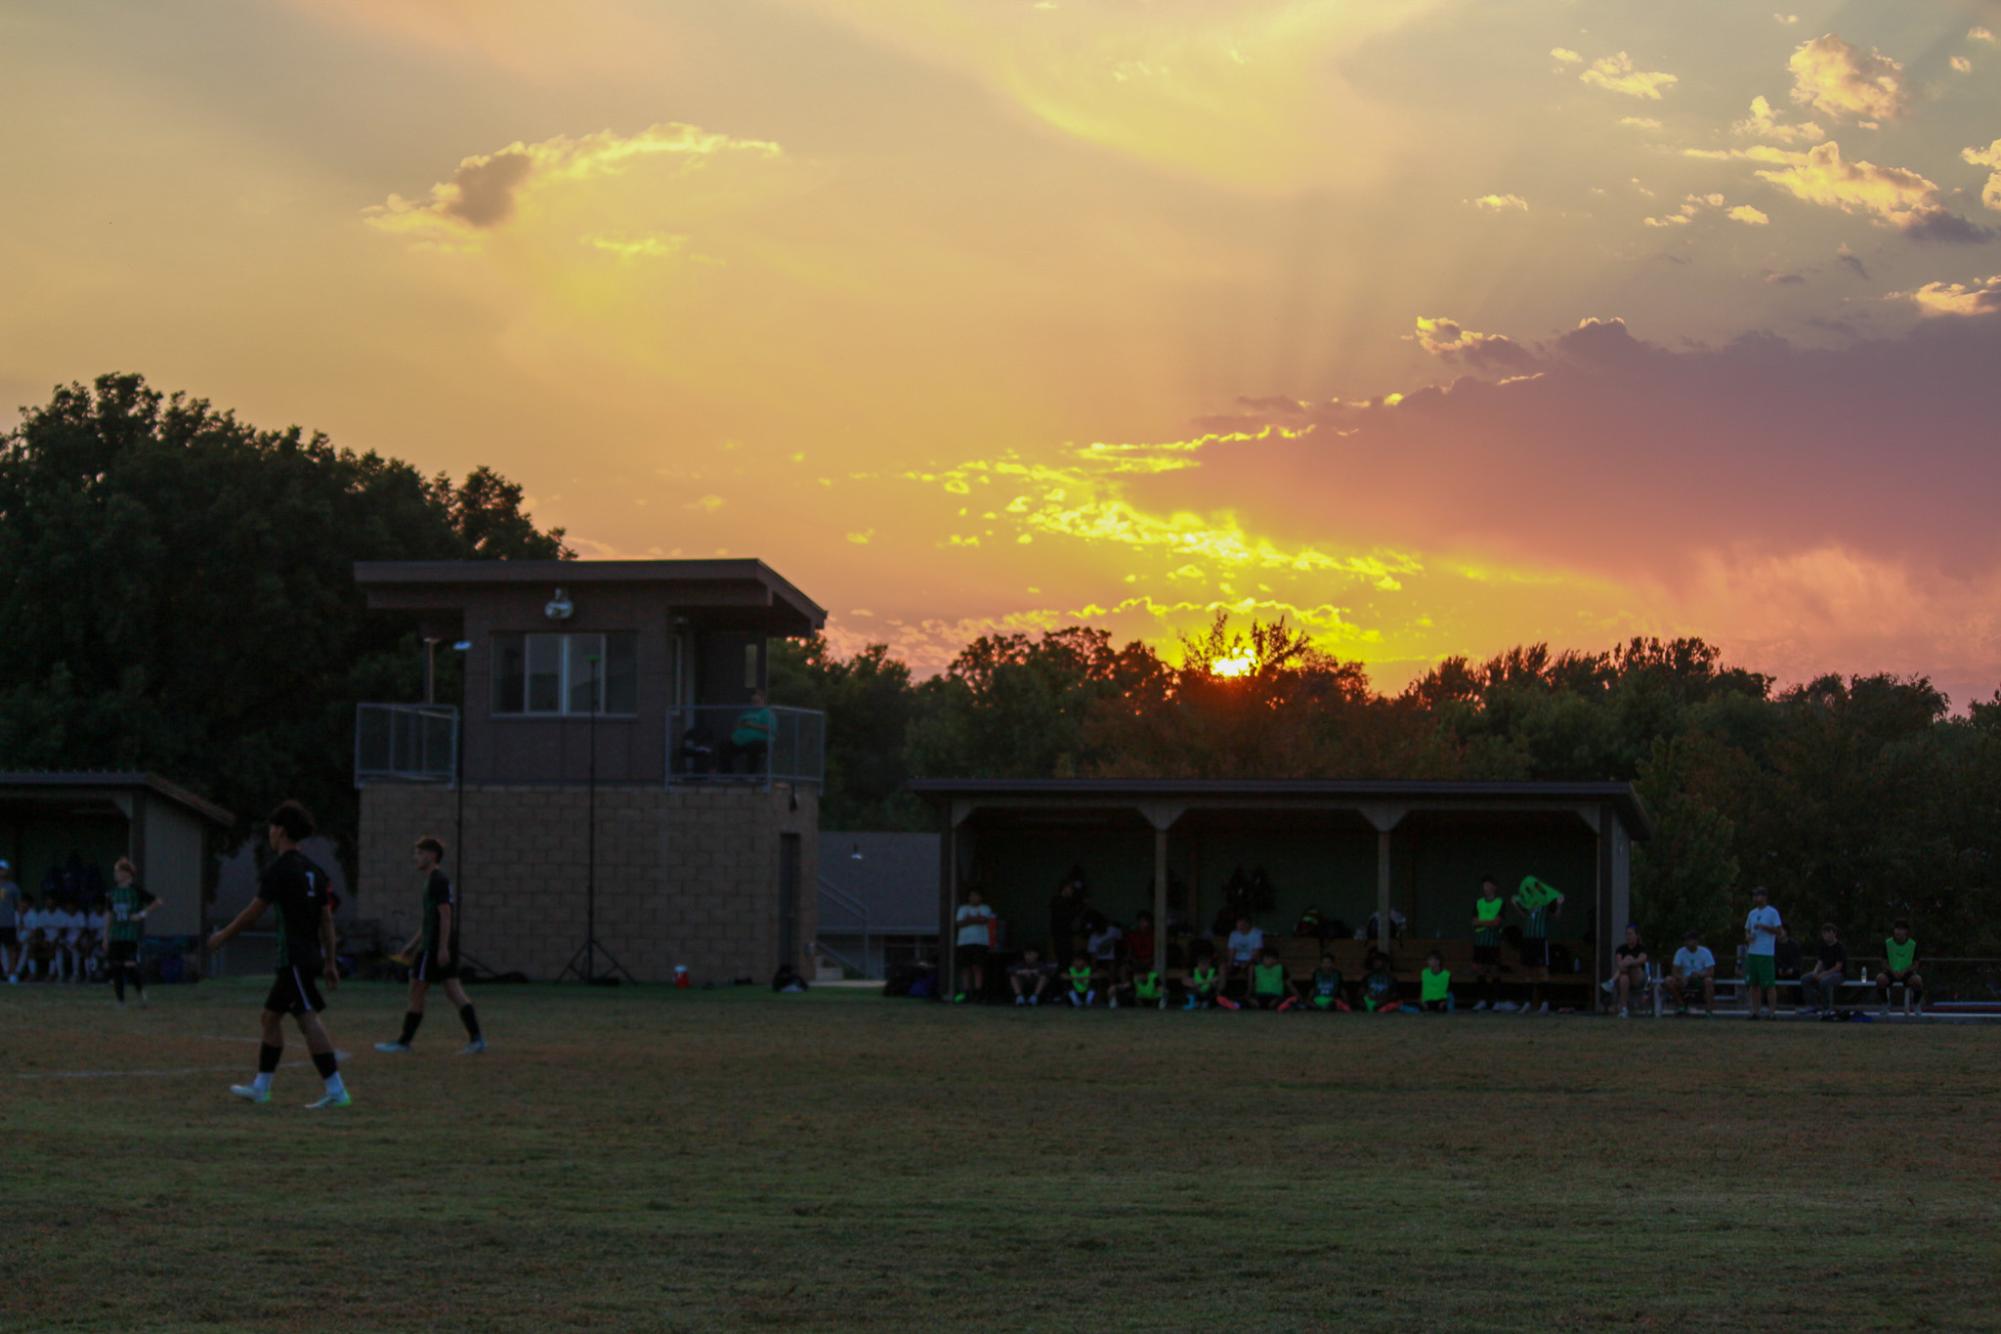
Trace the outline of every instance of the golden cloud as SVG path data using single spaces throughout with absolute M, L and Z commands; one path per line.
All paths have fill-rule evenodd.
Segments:
M 1663 91 L 1671 88 L 1680 80 L 1673 73 L 1639 70 L 1628 53 L 1623 50 L 1597 60 L 1579 75 L 1580 81 L 1606 90 L 1646 100 L 1661 100 Z
M 1474 207 L 1487 212 L 1528 211 L 1529 205 L 1525 198 L 1517 194 L 1487 194 L 1471 201 Z
M 1770 164 L 1776 169 L 1756 171 L 1757 176 L 1803 201 L 1854 215 L 1866 216 L 1918 239 L 1967 242 L 1985 241 L 1990 234 L 1945 209 L 1938 185 L 1919 173 L 1905 168 L 1882 166 L 1863 160 L 1845 161 L 1837 141 L 1828 141 L 1802 153 L 1761 146 L 1722 154 L 1691 149 L 1690 156 L 1732 157 Z
M 1795 80 L 1791 99 L 1829 117 L 1881 121 L 1897 118 L 1907 110 L 1908 104 L 1902 81 L 1902 67 L 1897 61 L 1874 50 L 1865 56 L 1859 48 L 1831 33 L 1801 44 L 1787 62 Z
M 1986 148 L 1970 147 L 1963 149 L 1961 155 L 1964 161 L 1971 165 L 1989 167 L 1991 171 L 1982 193 L 1982 201 L 1988 209 L 2001 210 L 2001 138 L 1997 138 Z
M 480 235 L 506 225 L 529 198 L 552 188 L 624 173 L 645 163 L 683 175 L 724 154 L 769 161 L 783 155 L 776 142 L 740 139 L 680 123 L 660 123 L 628 136 L 608 130 L 580 137 L 559 136 L 532 144 L 517 141 L 495 152 L 464 157 L 449 179 L 433 185 L 422 198 L 411 199 L 392 193 L 383 203 L 364 210 L 364 219 L 372 228 L 443 248 L 477 250 Z M 616 240 L 590 243 L 617 253 L 649 254 L 644 241 L 633 252 L 620 251 Z
M 1749 205 L 1739 205 L 1729 209 L 1726 215 L 1729 219 L 1750 226 L 1764 226 L 1770 224 L 1770 217 L 1760 209 Z
M 1819 125 L 1809 121 L 1790 123 L 1784 122 L 1765 97 L 1760 94 L 1751 101 L 1748 117 L 1733 124 L 1732 130 L 1740 136 L 1761 138 L 1782 143 L 1816 143 L 1825 138 L 1825 132 Z
M 2001 273 L 1965 283 L 1930 282 L 1909 293 L 1893 293 L 1893 297 L 1911 300 L 1922 315 L 1969 317 L 2001 313 Z

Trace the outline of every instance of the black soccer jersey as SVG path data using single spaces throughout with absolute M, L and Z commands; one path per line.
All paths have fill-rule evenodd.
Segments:
M 441 869 L 434 868 L 430 873 L 423 899 L 424 924 L 422 949 L 428 954 L 436 954 L 440 945 L 439 912 L 442 907 L 450 907 L 452 911 L 450 942 L 452 956 L 456 958 L 458 952 L 459 918 L 457 897 L 449 878 Z
M 275 906 L 278 914 L 278 948 L 276 966 L 281 969 L 296 967 L 317 974 L 323 963 L 320 941 L 321 916 L 329 900 L 329 878 L 325 872 L 295 848 L 280 855 L 262 872 L 257 897 Z

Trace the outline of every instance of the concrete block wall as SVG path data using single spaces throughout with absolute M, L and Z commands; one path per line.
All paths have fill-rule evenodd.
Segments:
M 647 786 L 599 786 L 596 795 L 596 934 L 599 943 L 641 981 L 668 981 L 676 964 L 687 964 L 697 983 L 750 977 L 764 984 L 781 960 L 780 866 L 784 836 L 798 836 L 800 857 L 792 962 L 802 968 L 817 925 L 817 790 L 761 790 L 731 785 Z M 590 797 L 574 786 L 469 786 L 465 791 L 463 832 L 457 829 L 457 792 L 432 786 L 373 785 L 362 790 L 357 911 L 407 934 L 419 923 L 421 883 L 411 864 L 411 846 L 424 834 L 436 835 L 450 848 L 446 864 L 462 894 L 464 951 L 490 968 L 548 981 L 561 972 L 584 940 Z

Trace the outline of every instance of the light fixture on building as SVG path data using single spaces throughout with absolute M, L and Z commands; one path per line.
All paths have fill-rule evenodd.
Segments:
M 865 859 L 858 843 L 851 844 L 850 860 L 859 861 Z
M 544 613 L 547 619 L 557 622 L 567 621 L 573 614 L 575 607 L 563 588 L 557 587 L 550 601 L 545 604 Z

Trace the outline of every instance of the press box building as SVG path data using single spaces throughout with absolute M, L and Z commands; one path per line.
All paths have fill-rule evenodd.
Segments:
M 768 640 L 817 632 L 826 612 L 759 560 L 520 561 L 358 562 L 354 573 L 371 609 L 415 616 L 430 655 L 455 652 L 462 657 L 463 705 L 427 701 L 366 703 L 357 710 L 355 779 L 360 791 L 359 893 L 368 913 L 398 932 L 415 928 L 421 887 L 410 864 L 412 843 L 429 833 L 449 844 L 448 867 L 462 888 L 463 952 L 486 969 L 551 980 L 571 969 L 602 974 L 614 962 L 639 981 L 665 981 L 682 964 L 699 980 L 766 979 L 782 960 L 802 966 L 816 926 L 817 813 L 824 752 L 824 716 L 778 705 L 761 712 L 752 697 L 766 686 Z M 579 960 L 590 914 L 602 954 Z

